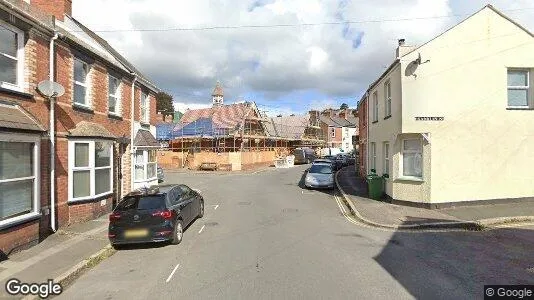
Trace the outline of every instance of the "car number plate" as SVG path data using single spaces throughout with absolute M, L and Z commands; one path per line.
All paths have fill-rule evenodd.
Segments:
M 126 230 L 124 234 L 125 238 L 135 238 L 144 237 L 148 235 L 148 230 L 146 229 L 139 229 L 137 230 Z

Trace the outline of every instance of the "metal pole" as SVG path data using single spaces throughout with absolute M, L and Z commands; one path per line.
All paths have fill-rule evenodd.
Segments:
M 181 144 L 182 158 L 182 163 L 181 168 L 184 168 L 184 143 L 183 126 L 183 122 L 184 121 L 180 120 L 181 130 L 182 131 L 181 138 L 181 142 L 182 146 Z

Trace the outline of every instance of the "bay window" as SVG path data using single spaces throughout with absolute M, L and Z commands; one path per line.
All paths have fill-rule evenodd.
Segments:
M 135 181 L 148 181 L 153 180 L 157 178 L 157 150 L 136 150 L 135 157 Z
M 19 91 L 23 91 L 24 73 L 24 33 L 20 30 L 4 22 L 0 21 L 0 87 Z
M 0 226 L 35 216 L 39 214 L 40 199 L 39 174 L 40 141 L 38 137 L 33 137 L 5 135 L 0 134 Z
M 422 140 L 418 139 L 407 139 L 403 140 L 402 147 L 402 176 L 407 177 L 411 177 L 422 178 Z
M 99 197 L 108 194 L 112 192 L 113 180 L 112 172 L 113 158 L 113 144 L 109 141 L 69 141 L 69 195 L 69 200 L 82 200 Z

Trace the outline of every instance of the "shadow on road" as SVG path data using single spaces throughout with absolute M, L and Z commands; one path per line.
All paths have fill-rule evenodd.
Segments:
M 422 233 L 396 232 L 379 254 L 374 259 L 412 295 L 418 299 L 480 299 L 484 297 L 484 285 L 499 284 L 532 284 L 534 277 L 534 252 L 531 247 L 534 243 L 534 230 L 514 228 L 505 228 L 478 232 L 450 232 Z M 414 220 L 408 220 L 406 224 L 412 224 Z

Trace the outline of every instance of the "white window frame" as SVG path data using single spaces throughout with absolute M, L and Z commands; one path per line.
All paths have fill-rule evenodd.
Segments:
M 109 114 L 115 115 L 117 116 L 121 116 L 122 106 L 121 100 L 122 92 L 122 80 L 110 74 L 108 74 L 108 110 Z M 112 80 L 116 80 L 118 83 L 115 93 L 112 93 L 109 83 Z M 114 98 L 115 100 L 115 111 L 112 111 L 110 105 L 109 98 Z
M 375 142 L 371 142 L 370 145 L 370 163 L 369 161 L 370 170 L 373 169 L 376 171 L 376 144 Z
M 150 97 L 149 93 L 144 94 L 146 93 L 142 91 L 141 90 L 140 109 L 140 122 L 145 124 L 149 124 L 150 120 Z
M 6 227 L 41 215 L 40 211 L 41 207 L 40 199 L 41 195 L 40 184 L 41 180 L 40 173 L 40 148 L 41 142 L 40 137 L 31 135 L 5 134 L 0 133 L 0 141 L 5 142 L 18 142 L 33 143 L 33 176 L 21 178 L 17 178 L 4 180 L 0 180 L 0 183 L 34 179 L 33 185 L 34 191 L 33 196 L 32 211 L 26 214 L 17 216 L 6 220 L 0 221 L 0 227 Z
M 114 162 L 114 143 L 109 140 L 103 140 L 95 139 L 93 140 L 77 139 L 68 142 L 68 163 L 69 167 L 68 178 L 68 201 L 73 202 L 82 201 L 102 197 L 113 193 L 114 185 L 113 187 L 114 170 L 113 166 Z M 73 197 L 73 175 L 74 171 L 90 171 L 90 195 L 76 198 Z M 95 167 L 95 142 L 105 142 L 111 144 L 110 155 L 110 165 L 103 167 Z M 110 191 L 104 192 L 99 194 L 95 194 L 96 190 L 95 175 L 96 171 L 102 169 L 110 169 Z M 89 167 L 74 167 L 75 159 L 75 144 L 89 144 Z
M 16 91 L 23 92 L 25 83 L 24 69 L 25 63 L 25 56 L 24 41 L 25 37 L 23 31 L 7 23 L 0 20 L 0 25 L 8 30 L 12 31 L 17 34 L 17 57 L 15 57 L 2 53 L 0 55 L 14 60 L 17 62 L 16 77 L 16 84 L 5 82 L 0 81 L 0 87 Z
M 385 116 L 386 118 L 391 116 L 391 81 L 389 80 L 387 80 L 384 85 L 385 104 Z
M 390 146 L 389 142 L 384 142 L 383 145 L 383 162 L 384 164 L 383 169 L 383 173 L 386 174 L 391 175 L 390 173 L 390 169 L 389 165 L 390 161 Z
M 378 95 L 376 90 L 373 94 L 373 122 L 378 122 Z
M 153 148 L 155 149 L 136 149 L 134 153 L 133 173 L 134 179 L 134 183 L 142 183 L 152 181 L 157 179 L 157 149 Z M 143 166 L 143 178 L 141 179 L 136 178 L 136 167 L 138 166 Z M 155 165 L 155 173 L 154 177 L 148 178 L 148 166 L 150 165 Z M 156 161 L 154 162 L 150 162 L 148 161 L 149 157 L 149 151 L 156 151 Z M 143 152 L 143 161 L 140 163 L 137 162 L 137 151 Z
M 402 139 L 401 142 L 401 156 L 399 161 L 400 173 L 399 175 L 401 179 L 420 181 L 423 179 L 424 175 L 424 170 L 423 166 L 424 162 L 423 153 L 424 149 L 423 148 L 423 140 L 418 138 L 408 138 L 406 139 Z M 404 153 L 420 153 L 421 155 L 421 177 L 415 176 L 405 176 L 404 173 Z M 419 141 L 420 145 L 421 152 L 419 152 L 411 150 L 405 150 L 404 147 L 405 141 L 415 140 Z
M 531 101 L 532 93 L 530 89 L 530 69 L 522 68 L 508 68 L 507 71 L 507 80 L 508 82 L 508 73 L 511 72 L 526 72 L 527 76 L 527 85 L 525 86 L 509 86 L 507 82 L 507 91 L 510 90 L 526 90 L 527 92 L 527 104 L 524 106 L 510 106 L 509 103 L 508 94 L 507 97 L 507 107 L 510 108 L 517 108 L 521 109 L 530 108 L 531 106 Z
M 72 68 L 73 72 L 73 91 L 72 89 L 73 96 L 72 100 L 74 106 L 77 106 L 85 108 L 90 108 L 92 107 L 92 103 L 90 95 L 90 81 L 91 65 L 82 59 L 75 57 L 73 59 L 73 64 Z M 86 71 L 85 82 L 82 82 L 75 80 L 75 62 L 78 61 L 82 63 L 82 65 L 86 66 Z M 74 86 L 75 86 L 77 85 L 81 86 L 85 88 L 85 103 L 80 103 L 76 102 L 74 98 L 75 96 Z

